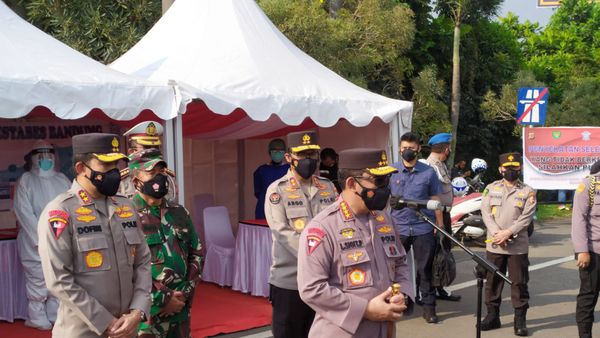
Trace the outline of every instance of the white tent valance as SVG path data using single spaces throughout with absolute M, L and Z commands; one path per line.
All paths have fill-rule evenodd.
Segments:
M 164 84 L 150 83 L 144 79 L 134 77 L 112 69 L 74 50 L 23 20 L 0 1 L 0 69 L 0 118 L 16 118 L 25 116 L 37 106 L 45 106 L 61 119 L 75 119 L 83 117 L 95 108 L 100 109 L 111 118 L 117 120 L 130 120 L 146 109 L 152 110 L 155 115 L 163 119 L 170 119 L 176 117 L 180 102 L 175 87 Z
M 377 116 L 387 124 L 398 114 L 412 115 L 412 102 L 392 99 L 372 93 L 351 83 L 325 67 L 299 49 L 274 26 L 253 0 L 178 0 L 139 43 L 111 65 L 113 69 L 156 81 L 176 81 L 185 98 L 202 100 L 211 111 L 223 115 L 228 115 L 237 108 L 241 108 L 253 121 L 267 121 L 274 114 L 286 125 L 297 125 L 309 118 L 320 127 L 330 127 L 341 119 L 345 119 L 355 126 L 366 126 Z

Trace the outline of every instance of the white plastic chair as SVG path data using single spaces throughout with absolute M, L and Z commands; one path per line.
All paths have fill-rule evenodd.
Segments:
M 229 286 L 233 285 L 234 269 L 235 239 L 233 235 L 227 208 L 223 206 L 218 206 L 205 208 L 203 212 L 205 237 L 207 248 L 202 277 L 204 281 L 216 283 L 222 286 Z

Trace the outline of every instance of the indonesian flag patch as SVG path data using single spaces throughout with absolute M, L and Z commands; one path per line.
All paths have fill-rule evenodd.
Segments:
M 312 254 L 313 251 L 318 247 L 322 240 L 326 235 L 326 233 L 322 230 L 318 228 L 310 228 L 309 230 L 308 228 L 307 241 L 308 255 Z
M 66 227 L 68 223 L 69 215 L 67 212 L 60 210 L 49 210 L 49 218 L 48 222 L 54 234 L 57 240 Z

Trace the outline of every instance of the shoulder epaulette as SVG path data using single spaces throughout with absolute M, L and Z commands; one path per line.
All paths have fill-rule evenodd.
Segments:
M 120 169 L 121 180 L 122 180 L 128 177 L 130 172 L 129 168 L 125 168 L 121 170 Z

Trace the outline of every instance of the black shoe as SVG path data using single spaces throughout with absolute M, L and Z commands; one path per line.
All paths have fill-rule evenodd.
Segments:
M 460 295 L 456 295 L 445 293 L 441 293 L 435 297 L 437 298 L 435 299 L 450 301 L 457 302 L 461 300 L 461 296 Z
M 495 307 L 488 307 L 488 312 L 485 318 L 482 320 L 481 325 L 481 330 L 483 331 L 487 331 L 500 328 L 501 324 L 499 316 L 499 309 Z
M 517 336 L 528 336 L 528 331 L 526 325 L 526 318 L 527 308 L 525 305 L 524 307 L 518 308 L 515 309 L 514 324 L 514 334 Z
M 424 306 L 423 309 L 423 317 L 427 323 L 437 323 L 440 321 L 439 320 L 436 314 L 435 307 L 429 306 Z

